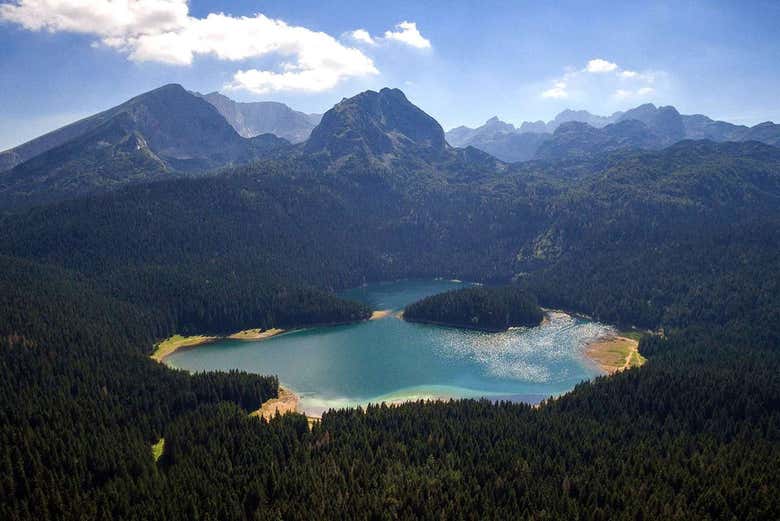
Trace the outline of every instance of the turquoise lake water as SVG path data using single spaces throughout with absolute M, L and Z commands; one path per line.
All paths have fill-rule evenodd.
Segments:
M 568 391 L 578 383 L 600 374 L 596 366 L 584 357 L 583 349 L 586 342 L 612 331 L 609 326 L 560 313 L 549 313 L 547 322 L 539 327 L 511 329 L 498 334 L 405 322 L 395 316 L 349 325 L 292 331 L 260 342 L 224 341 L 177 352 L 167 359 L 167 365 L 192 371 L 238 369 L 263 374 L 277 374 L 281 383 L 301 396 L 300 409 L 309 414 L 318 414 L 327 409 L 377 402 L 427 398 L 449 398 L 483 397 L 536 403 L 542 399 Z M 406 280 L 369 285 L 344 292 L 342 296 L 370 303 L 375 309 L 401 311 L 405 305 L 426 296 L 465 286 L 457 281 L 435 280 Z

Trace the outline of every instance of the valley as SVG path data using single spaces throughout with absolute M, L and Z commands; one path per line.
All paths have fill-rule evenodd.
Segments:
M 668 140 L 645 149 L 646 130 L 629 119 L 608 130 L 563 124 L 546 157 L 510 164 L 474 147 L 451 147 L 440 124 L 397 89 L 366 91 L 340 101 L 296 145 L 270 136 L 267 149 L 240 134 L 214 106 L 180 86 L 165 86 L 58 134 L 63 141 L 36 155 L 0 174 L 0 343 L 2 468 L 0 518 L 186 519 L 195 517 L 260 519 L 457 517 L 536 518 L 770 519 L 776 516 L 777 404 L 780 238 L 780 148 L 759 141 Z M 407 304 L 465 283 L 471 281 L 534 295 L 541 307 L 571 310 L 538 326 L 491 333 L 408 322 L 397 317 Z M 634 328 L 665 332 L 603 349 L 603 371 L 586 357 L 589 342 Z M 279 407 L 322 417 L 312 425 L 303 414 L 274 415 Z

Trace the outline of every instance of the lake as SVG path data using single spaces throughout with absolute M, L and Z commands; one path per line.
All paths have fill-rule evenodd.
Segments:
M 566 392 L 580 382 L 602 373 L 584 354 L 584 345 L 589 341 L 612 331 L 611 326 L 553 311 L 542 326 L 531 328 L 513 328 L 506 332 L 492 333 L 405 322 L 394 314 L 381 319 L 348 325 L 292 331 L 258 342 L 228 340 L 176 352 L 166 360 L 167 365 L 192 371 L 238 369 L 261 374 L 277 374 L 282 384 L 300 396 L 300 409 L 308 414 L 317 415 L 330 408 L 424 398 L 462 398 L 483 397 L 535 403 L 545 398 Z M 426 296 L 463 287 L 465 282 L 438 280 L 408 280 L 368 285 L 343 292 L 341 296 L 368 303 L 378 310 L 400 311 L 406 305 Z

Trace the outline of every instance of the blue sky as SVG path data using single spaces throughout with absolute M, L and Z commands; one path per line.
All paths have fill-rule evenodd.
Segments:
M 476 126 L 495 114 L 515 124 L 525 120 L 549 119 L 564 108 L 585 109 L 602 115 L 648 102 L 675 105 L 682 113 L 700 113 L 746 125 L 780 118 L 780 2 L 671 2 L 433 1 L 429 2 L 305 1 L 230 1 L 145 0 L 125 2 L 73 0 L 0 0 L 0 149 L 8 148 L 66 123 L 117 104 L 137 94 L 171 81 L 202 92 L 218 90 L 239 101 L 279 100 L 305 112 L 323 112 L 339 100 L 364 90 L 392 86 L 403 89 L 409 98 L 449 128 L 462 124 Z

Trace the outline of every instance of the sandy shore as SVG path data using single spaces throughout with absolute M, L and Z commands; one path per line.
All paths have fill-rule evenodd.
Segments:
M 262 404 L 261 408 L 250 414 L 256 416 L 262 417 L 268 420 L 272 419 L 277 413 L 282 414 L 298 411 L 299 397 L 291 391 L 279 385 L 278 398 L 274 398 L 267 401 Z
M 299 405 L 300 399 L 294 392 L 279 385 L 279 394 L 278 398 L 271 399 L 262 404 L 261 408 L 251 413 L 250 416 L 258 416 L 270 420 L 276 416 L 277 412 L 281 415 L 289 413 L 304 412 L 299 410 Z M 321 422 L 321 415 L 314 415 L 306 414 L 307 422 L 310 430 L 315 423 Z
M 392 314 L 392 310 L 388 309 L 384 310 L 380 310 L 374 311 L 373 312 L 369 320 L 377 320 L 385 318 L 391 315 Z
M 285 329 L 275 328 L 265 330 L 259 329 L 254 329 L 244 330 L 230 335 L 226 338 L 237 340 L 248 341 L 254 341 L 266 339 L 285 332 Z
M 162 363 L 168 357 L 180 349 L 211 343 L 219 340 L 219 337 L 213 336 L 207 336 L 201 335 L 184 337 L 180 335 L 173 335 L 157 344 L 151 358 L 156 361 Z
M 162 363 L 170 356 L 181 349 L 190 348 L 223 340 L 228 339 L 247 341 L 258 341 L 270 338 L 286 331 L 278 328 L 272 328 L 267 330 L 253 329 L 237 332 L 227 336 L 206 336 L 202 335 L 192 336 L 187 336 L 175 335 L 162 341 L 155 346 L 155 350 L 151 357 L 155 361 Z
M 597 339 L 586 346 L 585 353 L 591 360 L 597 364 L 602 371 L 608 374 L 612 374 L 633 367 L 638 367 L 644 364 L 646 360 L 638 351 L 638 341 L 627 337 L 616 335 L 612 335 Z

